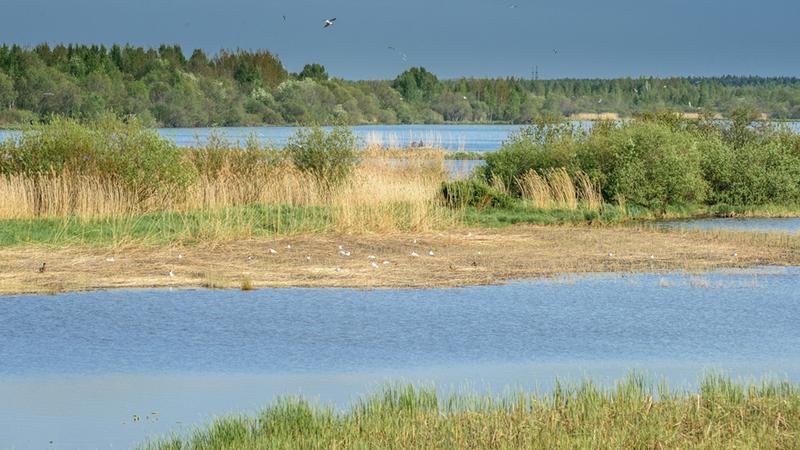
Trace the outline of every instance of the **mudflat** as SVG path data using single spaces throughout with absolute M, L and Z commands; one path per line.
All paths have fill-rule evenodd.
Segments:
M 53 248 L 42 246 L 19 246 L 0 249 L 0 294 L 40 293 L 119 288 L 233 288 L 304 287 L 405 288 L 446 287 L 501 283 L 508 280 L 573 273 L 612 272 L 703 271 L 728 267 L 746 267 L 762 265 L 800 265 L 800 238 L 786 235 L 724 232 L 680 231 L 662 231 L 645 228 L 570 226 L 516 226 L 503 229 L 460 229 L 448 232 L 340 235 L 304 235 L 256 240 L 212 242 L 191 245 L 149 246 L 135 244 L 105 247 L 79 245 Z M 45 262 L 44 272 L 36 271 Z

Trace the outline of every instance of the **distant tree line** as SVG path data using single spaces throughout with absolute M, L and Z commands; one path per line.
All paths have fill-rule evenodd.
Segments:
M 800 78 L 723 77 L 713 78 L 655 78 L 535 80 L 516 78 L 441 80 L 424 68 L 411 68 L 392 80 L 358 81 L 331 79 L 322 64 L 307 64 L 299 74 L 289 73 L 277 57 L 267 51 L 222 51 L 211 57 L 198 48 L 188 57 L 180 46 L 163 45 L 157 48 L 125 46 L 43 45 L 32 48 L 6 44 L 0 47 L 0 124 L 18 124 L 38 121 L 54 115 L 85 119 L 111 111 L 123 117 L 134 115 L 145 124 L 173 127 L 313 123 L 388 123 L 493 122 L 526 123 L 541 115 L 568 116 L 583 113 L 616 113 L 622 116 L 665 110 L 698 113 L 723 113 L 744 108 L 761 111 L 776 119 L 800 119 Z

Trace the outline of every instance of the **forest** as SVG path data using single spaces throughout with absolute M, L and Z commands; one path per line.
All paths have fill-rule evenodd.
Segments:
M 723 76 L 711 78 L 698 77 L 546 80 L 515 78 L 478 79 L 474 78 L 441 79 L 423 67 L 411 67 L 392 80 L 343 80 L 330 76 L 324 66 L 310 62 L 298 73 L 290 73 L 278 58 L 268 51 L 223 50 L 211 56 L 199 48 L 188 54 L 178 45 L 162 45 L 157 48 L 114 45 L 41 45 L 31 48 L 7 44 L 0 47 L 0 126 L 10 127 L 46 121 L 53 115 L 86 120 L 111 112 L 122 118 L 135 116 L 142 124 L 165 127 L 235 126 L 283 124 L 510 123 L 528 123 L 542 115 L 568 117 L 584 114 L 614 113 L 626 117 L 665 110 L 699 114 L 723 114 L 746 108 L 760 112 L 772 119 L 800 119 L 800 78 Z

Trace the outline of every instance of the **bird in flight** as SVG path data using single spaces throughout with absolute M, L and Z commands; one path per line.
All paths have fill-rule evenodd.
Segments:
M 336 20 L 335 16 L 334 18 L 329 19 L 325 19 L 323 28 L 327 28 L 333 25 Z
M 286 21 L 287 20 L 287 16 L 286 15 L 282 15 L 283 21 Z
M 394 47 L 393 46 L 389 46 L 386 48 L 396 53 L 401 57 L 403 61 L 407 61 L 408 57 L 407 56 L 404 52 L 398 50 Z

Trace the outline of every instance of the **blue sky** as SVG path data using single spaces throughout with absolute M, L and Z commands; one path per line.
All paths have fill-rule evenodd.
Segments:
M 281 0 L 4 0 L 0 20 L 0 42 L 33 45 L 40 43 L 128 43 L 146 46 L 178 42 L 186 51 L 199 46 L 213 53 L 222 48 L 265 48 L 278 55 L 290 71 L 299 71 L 306 62 L 322 62 L 333 76 L 351 79 L 392 78 L 407 67 L 422 65 L 445 79 L 462 76 L 530 76 L 533 66 L 538 65 L 541 78 L 573 78 L 662 75 L 800 75 L 800 55 L 796 47 L 800 33 L 800 0 L 657 0 L 563 0 L 457 0 Z M 322 22 L 329 17 L 338 17 L 335 27 L 322 30 Z

